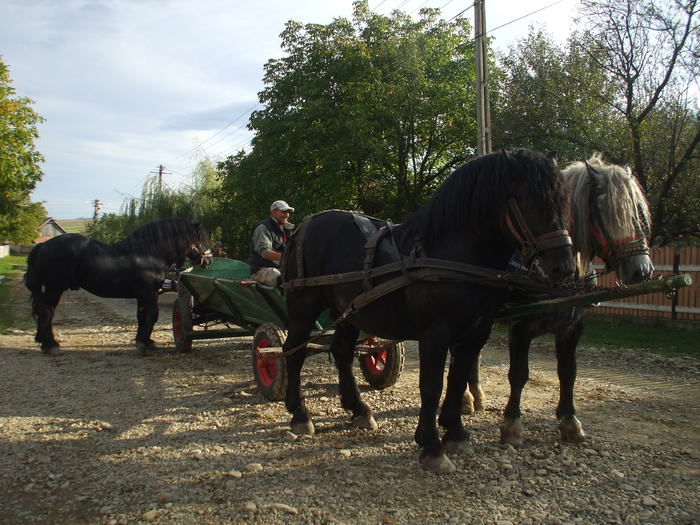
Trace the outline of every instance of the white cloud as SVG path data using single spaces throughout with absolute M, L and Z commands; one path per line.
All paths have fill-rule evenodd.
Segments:
M 232 122 L 256 103 L 266 61 L 281 55 L 279 35 L 290 18 L 305 23 L 328 23 L 334 18 L 352 15 L 352 0 L 273 0 L 249 2 L 226 0 L 63 0 L 3 0 L 0 4 L 0 50 L 19 96 L 31 96 L 36 102 L 35 108 L 47 121 L 40 126 L 39 150 L 45 155 L 44 178 L 32 198 L 45 201 L 50 215 L 60 219 L 92 215 L 91 200 L 101 199 L 105 211 L 117 211 L 124 195 L 140 193 L 142 184 L 158 164 L 172 160 L 172 181 L 183 180 L 201 154 L 220 156 L 239 150 L 250 138 L 245 118 Z M 487 1 L 487 27 L 493 27 L 552 1 L 542 0 L 517 3 L 505 0 Z M 529 19 L 492 33 L 498 41 L 510 40 L 512 34 L 526 35 Z M 434 7 L 445 6 L 443 13 L 447 19 L 466 7 L 463 3 L 435 0 L 425 4 Z M 369 6 L 385 14 L 403 3 L 398 0 L 371 0 Z M 566 18 L 573 0 L 556 5 L 559 26 L 568 25 Z M 401 8 L 409 13 L 417 9 L 425 0 L 411 0 Z M 553 7 L 541 20 L 555 20 Z M 210 140 L 206 140 L 228 123 L 229 127 Z

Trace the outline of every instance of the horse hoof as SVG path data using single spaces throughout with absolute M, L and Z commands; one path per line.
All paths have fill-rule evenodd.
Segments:
M 136 341 L 136 348 L 142 357 L 152 356 L 158 353 L 158 348 L 153 345 L 147 344 L 141 341 Z
M 444 454 L 438 457 L 426 456 L 420 458 L 421 465 L 427 470 L 436 474 L 447 474 L 456 471 L 456 467 L 448 457 Z
M 352 418 L 351 424 L 356 427 L 373 431 L 379 429 L 378 425 L 376 421 L 372 415 L 362 415 Z
M 463 440 L 459 441 L 444 441 L 443 445 L 447 454 L 450 455 L 466 455 L 472 452 L 472 449 L 470 445 L 468 440 Z
M 586 435 L 582 428 L 582 425 L 578 419 L 574 416 L 565 416 L 560 418 L 559 427 L 561 438 L 564 442 L 577 443 L 584 442 Z
M 461 414 L 470 415 L 474 414 L 475 410 L 474 399 L 471 393 L 467 391 L 464 396 L 462 402 L 461 410 Z
M 57 356 L 64 354 L 64 351 L 58 346 L 54 346 L 46 349 L 42 349 L 42 352 L 54 357 Z
M 523 444 L 523 427 L 520 417 L 513 419 L 504 421 L 500 427 L 500 444 L 509 444 L 515 448 L 520 448 Z
M 291 426 L 291 432 L 297 435 L 304 435 L 311 436 L 315 434 L 315 429 L 313 423 L 309 420 L 310 421 L 293 423 Z

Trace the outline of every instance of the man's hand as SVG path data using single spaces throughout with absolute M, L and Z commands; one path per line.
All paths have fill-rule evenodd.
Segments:
M 267 260 L 273 261 L 277 261 L 281 260 L 282 256 L 282 253 L 271 250 L 267 250 L 264 254 L 263 257 Z

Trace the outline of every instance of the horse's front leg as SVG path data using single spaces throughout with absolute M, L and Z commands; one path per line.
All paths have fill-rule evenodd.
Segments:
M 152 291 L 154 292 L 142 295 L 137 298 L 137 320 L 138 324 L 136 338 L 136 345 L 142 355 L 152 355 L 155 350 L 155 345 L 151 337 L 155 325 L 159 317 L 158 298 L 157 291 Z
M 375 431 L 378 427 L 369 407 L 361 398 L 359 389 L 353 373 L 354 350 L 359 332 L 358 328 L 345 323 L 336 328 L 330 351 L 334 358 L 339 378 L 339 389 L 342 407 L 352 411 L 352 425 Z
M 54 356 L 62 355 L 63 351 L 55 337 L 52 323 L 56 308 L 59 302 L 63 292 L 60 290 L 47 290 L 43 292 L 37 291 L 32 291 L 32 303 L 33 313 L 37 321 L 37 332 L 35 336 L 35 341 L 40 343 L 42 352 Z
M 421 403 L 418 424 L 415 435 L 415 440 L 422 449 L 420 456 L 420 462 L 426 469 L 435 473 L 447 473 L 456 470 L 454 465 L 445 454 L 445 450 L 439 438 L 436 421 L 436 417 L 442 390 L 443 377 L 447 351 L 447 345 L 436 343 L 430 337 L 419 340 L 419 357 L 420 361 L 419 384 Z
M 521 401 L 522 391 L 529 377 L 529 351 L 532 338 L 529 319 L 512 321 L 509 327 L 509 343 L 510 363 L 508 375 L 510 386 L 510 395 L 503 416 L 503 421 L 500 428 L 500 443 L 509 444 L 515 447 L 520 447 L 523 443 L 523 427 L 521 419 Z
M 315 431 L 310 413 L 306 407 L 301 390 L 301 372 L 306 356 L 306 347 L 294 351 L 299 345 L 304 344 L 307 340 L 314 324 L 317 316 L 310 316 L 304 319 L 290 319 L 290 324 L 288 336 L 283 346 L 283 352 L 295 351 L 285 357 L 287 374 L 287 390 L 285 396 L 285 406 L 292 415 L 290 426 L 293 433 L 301 435 L 313 435 Z
M 575 416 L 576 412 L 574 402 L 574 386 L 577 372 L 576 355 L 577 345 L 583 331 L 583 320 L 579 319 L 564 330 L 557 333 L 555 341 L 557 360 L 557 369 L 560 385 L 560 394 L 559 401 L 556 411 L 556 415 L 559 421 L 559 427 L 561 439 L 566 442 L 581 442 L 586 438 L 580 422 Z

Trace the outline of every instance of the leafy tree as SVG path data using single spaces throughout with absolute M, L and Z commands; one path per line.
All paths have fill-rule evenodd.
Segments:
M 609 149 L 611 143 L 620 143 L 624 131 L 606 106 L 599 101 L 608 96 L 612 88 L 603 71 L 596 67 L 587 54 L 576 41 L 570 41 L 568 46 L 560 47 L 545 33 L 531 29 L 530 34 L 511 48 L 508 54 L 502 57 L 500 61 L 504 71 L 504 79 L 498 89 L 499 103 L 493 109 L 494 135 L 496 144 L 504 148 L 525 147 L 541 151 L 556 151 L 560 159 L 567 161 L 580 159 L 594 151 L 603 151 Z
M 662 2 L 651 0 L 582 0 L 581 13 L 590 30 L 578 35 L 589 56 L 615 87 L 613 93 L 600 101 L 623 119 L 629 136 L 626 150 L 618 152 L 631 158 L 637 177 L 651 199 L 654 212 L 653 236 L 656 243 L 663 244 L 673 240 L 677 232 L 687 232 L 700 239 L 700 225 L 683 220 L 684 211 L 676 206 L 672 199 L 686 185 L 697 185 L 697 147 L 700 140 L 700 110 L 697 99 L 688 96 L 689 90 L 697 92 L 700 69 L 700 37 L 697 0 L 670 0 Z M 669 139 L 662 145 L 657 133 Z M 670 135 L 663 122 L 672 126 Z
M 502 59 L 505 77 L 498 92 L 500 104 L 494 108 L 494 137 L 504 146 L 527 146 L 541 150 L 556 150 L 565 161 L 582 159 L 594 151 L 604 152 L 608 160 L 621 164 L 630 162 L 651 203 L 654 243 L 662 245 L 677 240 L 680 234 L 685 241 L 700 239 L 698 188 L 700 181 L 697 147 L 700 140 L 700 108 L 692 93 L 697 93 L 698 51 L 697 9 L 695 0 L 655 2 L 649 0 L 595 1 L 585 0 L 582 9 L 587 30 L 572 34 L 566 46 L 559 47 L 541 32 L 533 31 Z
M 34 142 L 39 137 L 37 125 L 44 120 L 31 108 L 33 102 L 30 98 L 16 96 L 15 90 L 12 86 L 8 67 L 0 56 L 0 241 L 7 240 L 17 242 L 32 240 L 43 217 L 35 218 L 41 205 L 31 204 L 28 199 L 31 192 L 42 178 L 43 174 L 39 165 L 43 160 L 42 155 L 36 150 Z M 33 235 L 27 240 L 26 228 L 33 229 Z
M 46 219 L 47 214 L 43 204 L 39 202 L 31 202 L 27 196 L 22 202 L 16 204 L 14 213 L 9 215 L 4 218 L 4 224 L 7 231 L 11 232 L 8 236 L 8 240 L 16 244 L 32 244 L 37 237 L 40 225 Z
M 240 219 L 234 227 L 240 247 L 246 247 L 252 225 L 266 214 L 271 201 L 282 198 L 299 208 L 296 216 L 330 208 L 360 209 L 368 213 L 400 220 L 420 206 L 451 171 L 474 155 L 475 136 L 474 63 L 469 23 L 463 19 L 445 23 L 437 10 L 423 9 L 417 21 L 396 10 L 390 17 L 369 12 L 367 0 L 354 2 L 354 20 L 337 19 L 327 25 L 288 23 L 281 36 L 285 57 L 269 61 L 265 67 L 265 89 L 258 95 L 265 108 L 252 114 L 249 126 L 255 133 L 251 151 L 233 156 L 219 166 L 224 174 L 225 205 Z

